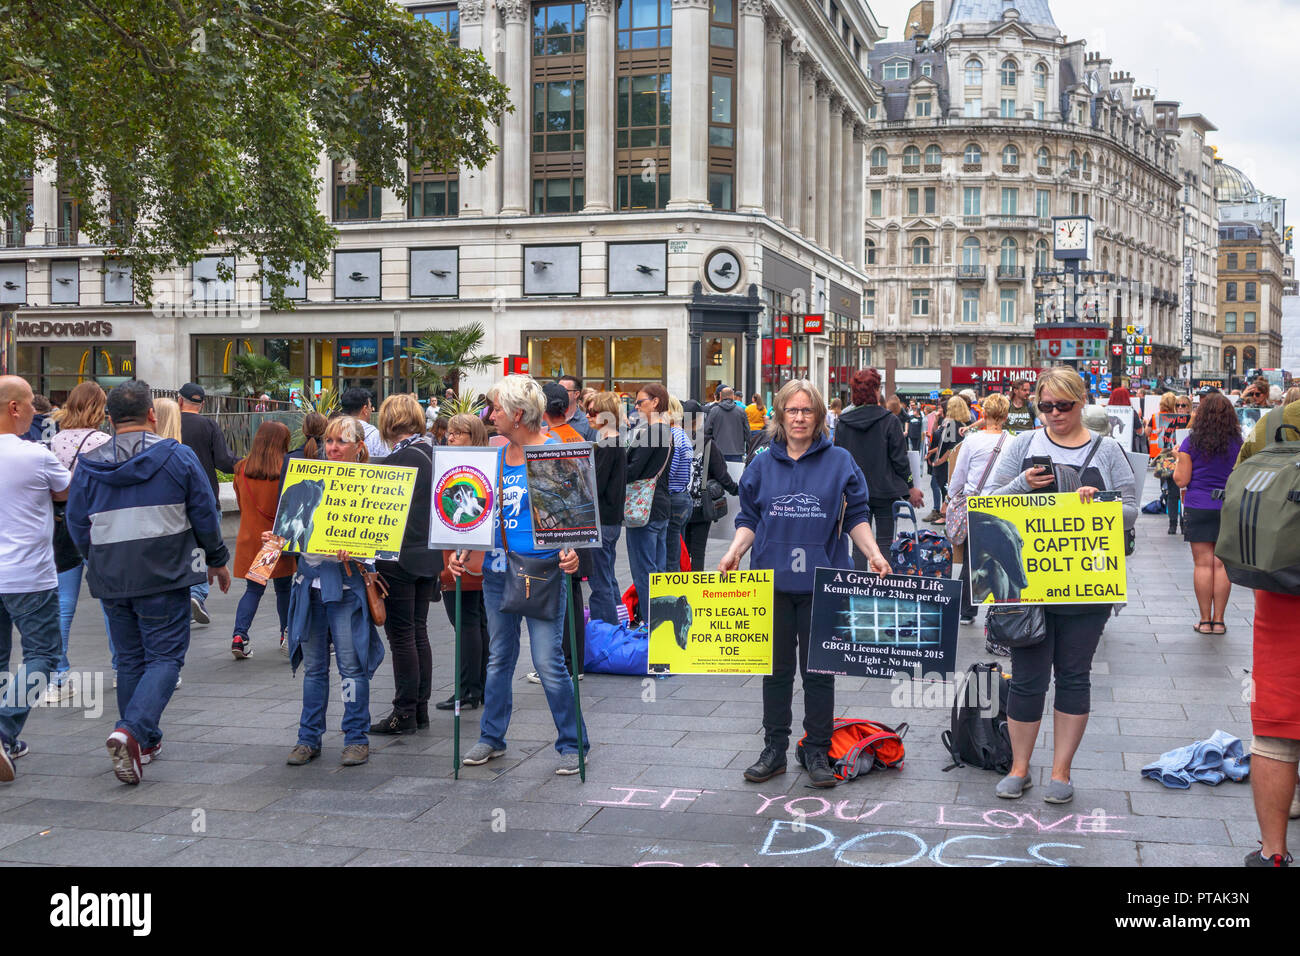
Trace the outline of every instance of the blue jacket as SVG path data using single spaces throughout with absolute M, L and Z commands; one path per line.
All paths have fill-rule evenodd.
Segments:
M 66 514 L 67 526 L 79 551 L 86 557 L 89 589 L 95 598 L 117 599 L 149 595 L 187 587 L 206 581 L 206 568 L 227 565 L 230 556 L 222 538 L 219 513 L 208 482 L 192 449 L 142 430 L 124 434 L 79 457 L 69 492 Z
M 775 590 L 790 593 L 812 593 L 816 567 L 852 568 L 847 535 L 854 527 L 871 519 L 867 483 L 849 451 L 833 446 L 825 436 L 820 436 L 798 460 L 791 460 L 784 443 L 772 441 L 769 454 L 757 455 L 744 470 L 740 484 L 740 509 L 735 520 L 736 528 L 749 528 L 755 533 L 750 568 L 775 570 Z

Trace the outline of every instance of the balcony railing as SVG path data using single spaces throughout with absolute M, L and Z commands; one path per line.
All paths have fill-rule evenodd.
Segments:
M 18 228 L 4 228 L 0 230 L 0 248 L 19 248 L 26 246 L 26 231 Z
M 979 215 L 967 215 L 962 217 L 962 222 L 963 226 L 978 227 L 982 225 L 983 217 Z
M 1017 266 L 999 265 L 997 275 L 998 280 L 1023 280 L 1025 277 L 1025 267 L 1021 266 Z
M 995 214 L 987 217 L 989 227 L 998 229 L 1035 230 L 1039 229 L 1039 217 L 1032 215 L 1002 214 Z
M 983 265 L 963 265 L 957 265 L 957 278 L 960 280 L 976 280 L 983 281 L 987 275 L 987 267 Z

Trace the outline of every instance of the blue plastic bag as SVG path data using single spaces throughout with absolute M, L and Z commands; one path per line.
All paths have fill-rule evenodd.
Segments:
M 602 620 L 597 619 L 589 622 L 586 627 L 585 638 L 584 671 L 594 673 L 646 676 L 648 667 L 648 634 L 645 628 L 630 630 L 624 625 L 612 625 Z

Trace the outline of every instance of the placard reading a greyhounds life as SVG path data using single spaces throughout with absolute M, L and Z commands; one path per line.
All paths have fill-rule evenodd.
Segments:
M 772 674 L 772 616 L 774 573 L 770 570 L 745 571 L 656 573 L 650 576 L 648 672 L 656 674 Z
M 970 567 L 973 603 L 1037 603 L 1050 604 L 1127 603 L 1122 502 L 1114 501 L 1082 502 L 1076 492 L 1015 495 L 975 496 L 968 499 L 968 559 Z
M 810 672 L 892 679 L 897 672 L 954 674 L 955 656 L 962 585 L 960 580 L 909 576 L 883 576 L 849 570 L 817 568 L 815 573 L 811 619 L 811 638 L 807 668 Z
M 274 524 L 274 533 L 286 540 L 284 551 L 333 556 L 343 549 L 354 557 L 395 560 L 399 554 L 415 484 L 416 469 L 410 467 L 295 459 L 289 463 Z

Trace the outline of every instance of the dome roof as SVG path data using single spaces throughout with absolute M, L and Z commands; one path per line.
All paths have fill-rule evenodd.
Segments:
M 1221 203 L 1236 203 L 1249 201 L 1260 193 L 1247 176 L 1238 169 L 1221 161 L 1217 161 L 1214 168 L 1216 200 Z
M 1047 0 L 954 0 L 946 23 L 953 24 L 961 22 L 996 23 L 1001 21 L 1005 10 L 1014 9 L 1018 12 L 1021 24 L 1045 26 L 1055 30 L 1056 26 Z

